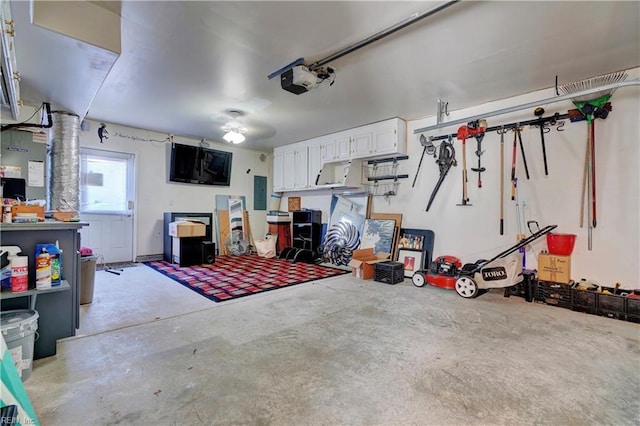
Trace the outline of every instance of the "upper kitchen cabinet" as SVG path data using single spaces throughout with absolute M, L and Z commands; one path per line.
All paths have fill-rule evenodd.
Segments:
M 360 127 L 351 131 L 352 133 L 350 138 L 351 158 L 365 158 L 374 155 L 373 133 L 372 132 L 371 125 Z
M 297 143 L 274 149 L 273 175 L 274 191 L 291 191 L 308 188 L 308 147 L 307 143 Z
M 308 162 L 307 179 L 309 187 L 313 187 L 316 185 L 316 181 L 323 164 L 322 157 L 322 145 L 319 143 L 310 143 L 308 147 Z
M 391 119 L 352 129 L 351 140 L 351 158 L 371 158 L 399 154 L 406 154 L 406 122 L 398 118 Z
M 316 139 L 314 141 L 318 140 L 322 148 L 321 153 L 322 159 L 322 163 L 337 161 L 348 160 L 351 155 L 351 136 L 350 131 L 343 131 L 324 136 Z
M 284 150 L 280 148 L 274 148 L 273 165 L 273 186 L 274 191 L 284 191 Z
M 406 123 L 399 118 L 395 118 L 363 126 L 280 147 L 274 149 L 274 168 L 273 173 L 274 191 L 293 191 L 316 188 L 327 184 L 316 183 L 320 172 L 326 163 L 344 163 L 350 160 L 373 158 L 406 153 Z M 339 184 L 345 186 L 344 181 Z

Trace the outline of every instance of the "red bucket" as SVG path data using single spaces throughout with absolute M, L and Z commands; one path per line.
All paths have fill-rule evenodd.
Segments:
M 550 233 L 546 235 L 548 249 L 549 253 L 555 255 L 570 256 L 574 248 L 575 242 L 577 236 L 574 234 Z

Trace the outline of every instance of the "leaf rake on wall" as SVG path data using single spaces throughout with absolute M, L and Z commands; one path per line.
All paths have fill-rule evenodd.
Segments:
M 583 175 L 580 212 L 580 227 L 584 227 L 585 191 L 587 195 L 588 229 L 588 249 L 592 250 L 592 229 L 596 227 L 596 194 L 595 151 L 595 129 L 594 118 L 606 119 L 608 111 L 605 107 L 616 89 L 599 91 L 588 95 L 577 96 L 571 100 L 586 119 L 588 125 L 587 130 L 587 140 Z M 626 72 L 621 71 L 567 84 L 559 87 L 562 92 L 567 95 L 619 83 L 626 80 L 628 76 Z

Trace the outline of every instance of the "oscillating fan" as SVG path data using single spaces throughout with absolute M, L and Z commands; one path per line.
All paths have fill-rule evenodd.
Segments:
M 249 253 L 250 249 L 250 244 L 245 235 L 242 231 L 233 231 L 225 238 L 225 249 L 228 254 L 236 255 L 236 256 L 245 254 Z

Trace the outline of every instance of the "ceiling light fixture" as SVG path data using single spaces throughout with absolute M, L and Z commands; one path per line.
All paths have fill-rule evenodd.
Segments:
M 236 130 L 229 130 L 223 137 L 224 140 L 230 143 L 237 144 L 244 142 L 246 139 L 244 135 L 238 131 Z
M 221 129 L 226 132 L 223 137 L 224 140 L 230 143 L 237 144 L 244 142 L 246 138 L 243 133 L 248 130 L 238 118 L 241 114 L 237 111 L 230 111 L 229 114 L 232 119 L 222 126 Z

